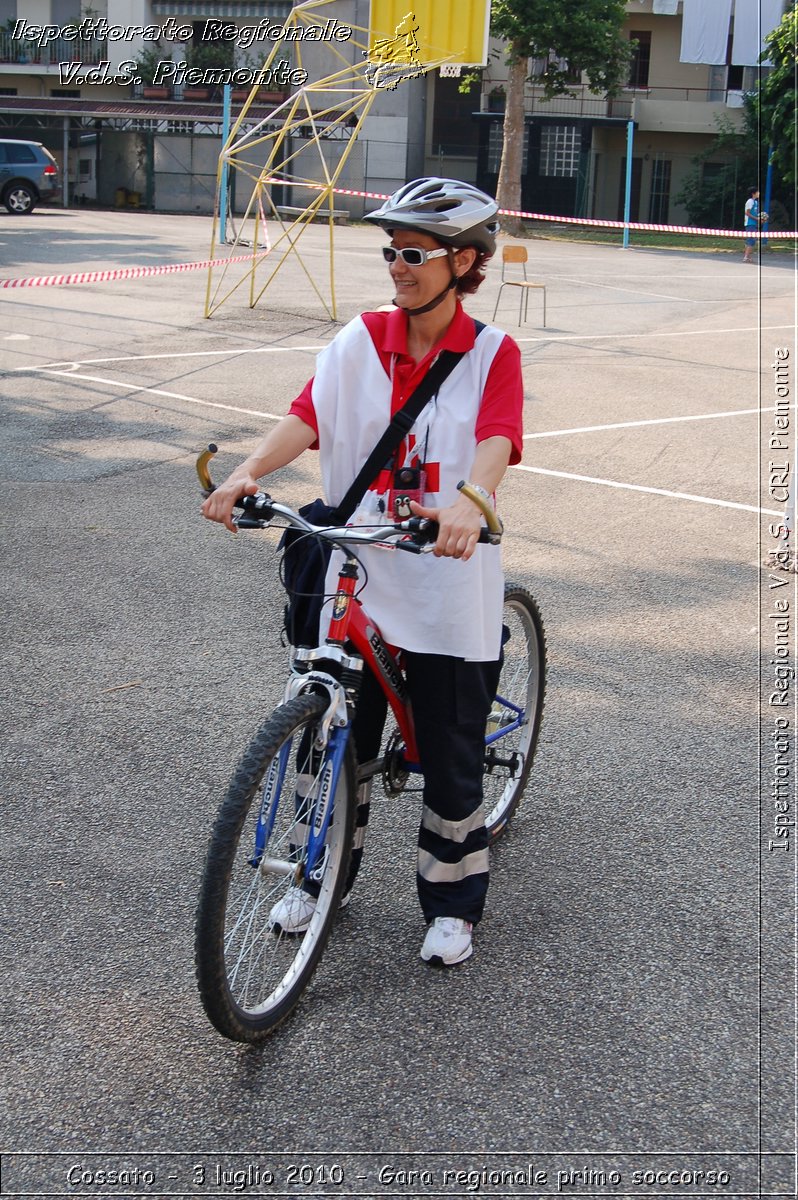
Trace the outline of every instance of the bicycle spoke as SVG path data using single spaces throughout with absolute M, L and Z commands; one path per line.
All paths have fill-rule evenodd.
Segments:
M 504 645 L 502 670 L 498 690 L 489 715 L 486 733 L 486 750 L 483 786 L 487 826 L 492 840 L 500 834 L 520 801 L 532 763 L 542 714 L 545 673 L 545 640 L 542 624 L 533 598 L 522 589 L 508 585 L 505 596 L 504 623 L 507 634 Z
M 211 838 L 197 918 L 197 971 L 202 1001 L 211 1020 L 224 1035 L 242 1041 L 259 1041 L 292 1010 L 310 979 L 326 944 L 345 880 L 354 820 L 354 760 L 350 749 L 341 765 L 332 802 L 334 813 L 314 873 L 314 896 L 318 890 L 304 934 L 284 931 L 274 911 L 306 879 L 305 862 L 322 780 L 328 768 L 327 752 L 316 745 L 319 720 L 326 708 L 325 698 L 305 694 L 278 709 L 256 737 L 237 770 Z

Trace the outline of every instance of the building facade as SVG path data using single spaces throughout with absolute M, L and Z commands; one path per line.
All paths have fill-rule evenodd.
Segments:
M 721 63 L 682 62 L 684 3 L 659 3 L 655 0 L 628 0 L 624 34 L 635 45 L 627 85 L 612 99 L 592 93 L 585 81 L 574 84 L 573 94 L 546 100 L 534 80 L 546 64 L 529 60 L 530 78 L 526 89 L 522 192 L 522 209 L 531 212 L 621 220 L 624 209 L 628 125 L 633 122 L 631 220 L 687 224 L 687 212 L 676 199 L 697 157 L 713 146 L 721 121 L 740 128 L 745 93 L 755 88 L 761 67 L 733 64 L 733 12 Z M 501 44 L 493 41 L 489 66 L 482 74 L 479 90 L 464 97 L 456 79 L 430 79 L 429 122 L 426 164 L 431 172 L 453 161 L 459 173 L 495 193 L 501 156 L 504 91 L 507 75 Z M 739 213 L 718 213 L 718 224 L 739 224 Z M 715 154 L 703 169 L 711 171 L 723 164 L 722 154 Z
M 201 63 L 203 48 L 212 60 L 242 71 L 262 64 L 270 42 L 249 40 L 253 30 L 284 22 L 292 5 L 286 0 L 0 0 L 0 135 L 42 141 L 62 163 L 63 203 L 135 204 L 165 211 L 211 212 L 222 133 L 221 89 L 193 89 L 180 72 L 152 79 L 153 62 Z M 758 67 L 734 65 L 730 32 L 724 63 L 683 62 L 683 0 L 629 0 L 624 33 L 635 45 L 628 85 L 613 99 L 592 93 L 584 82 L 574 82 L 574 94 L 546 101 L 535 81 L 544 64 L 531 62 L 526 94 L 522 207 L 531 212 L 616 219 L 622 215 L 629 121 L 633 122 L 632 220 L 684 223 L 688 215 L 675 199 L 696 155 L 712 145 L 720 116 L 740 124 L 744 92 L 756 85 Z M 354 191 L 384 193 L 420 174 L 448 174 L 471 180 L 494 193 L 501 153 L 505 71 L 501 44 L 495 43 L 480 82 L 467 94 L 460 91 L 461 80 L 437 69 L 379 93 L 349 154 L 341 186 Z M 333 45 L 311 42 L 286 55 L 284 77 L 300 63 L 311 79 L 329 75 L 361 53 L 344 38 Z M 319 7 L 319 19 L 362 31 L 368 28 L 369 0 L 337 0 Z M 310 130 L 298 130 L 289 149 L 298 177 L 322 178 L 318 153 L 310 154 Z M 277 77 L 263 89 L 248 116 L 253 125 L 298 85 Z M 332 114 L 322 151 L 331 165 L 342 152 L 352 123 L 336 122 Z M 340 205 L 356 218 L 374 204 L 362 197 L 341 198 Z M 246 202 L 252 180 L 234 179 L 233 208 Z M 83 20 L 91 35 L 75 39 L 58 34 Z M 168 35 L 157 42 L 136 32 L 135 27 L 163 30 Z M 236 37 L 225 41 L 216 35 L 220 27 L 235 26 Z M 45 37 L 25 36 L 32 27 L 53 27 Z M 287 186 L 276 198 L 287 205 L 296 199 Z M 718 214 L 718 223 L 735 223 L 737 214 Z M 233 92 L 234 113 L 248 91 Z M 142 83 L 131 82 L 134 61 Z M 249 172 L 257 175 L 257 152 Z

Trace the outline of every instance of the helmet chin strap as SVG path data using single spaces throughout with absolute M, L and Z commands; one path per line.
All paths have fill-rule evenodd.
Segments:
M 432 310 L 442 303 L 448 295 L 451 290 L 456 286 L 458 281 L 456 276 L 453 276 L 451 280 L 440 294 L 426 304 L 416 308 L 404 310 L 409 317 L 420 315 Z M 391 302 L 397 307 L 396 298 Z

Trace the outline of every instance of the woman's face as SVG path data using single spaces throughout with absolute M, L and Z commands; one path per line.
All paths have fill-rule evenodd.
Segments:
M 449 255 L 441 255 L 417 267 L 409 267 L 399 256 L 388 268 L 396 290 L 395 303 L 399 307 L 413 309 L 423 306 L 437 297 L 449 284 L 452 273 Z M 442 248 L 442 244 L 429 235 L 423 233 L 396 229 L 391 240 L 391 245 L 398 250 L 413 247 L 429 251 Z M 467 248 L 454 252 L 456 273 L 461 274 L 468 270 L 475 257 L 474 249 Z

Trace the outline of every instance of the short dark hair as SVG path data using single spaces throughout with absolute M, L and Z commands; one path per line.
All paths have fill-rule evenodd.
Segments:
M 485 252 L 473 247 L 476 251 L 476 258 L 468 271 L 458 278 L 456 288 L 458 297 L 475 293 L 485 279 L 485 266 L 491 256 Z

